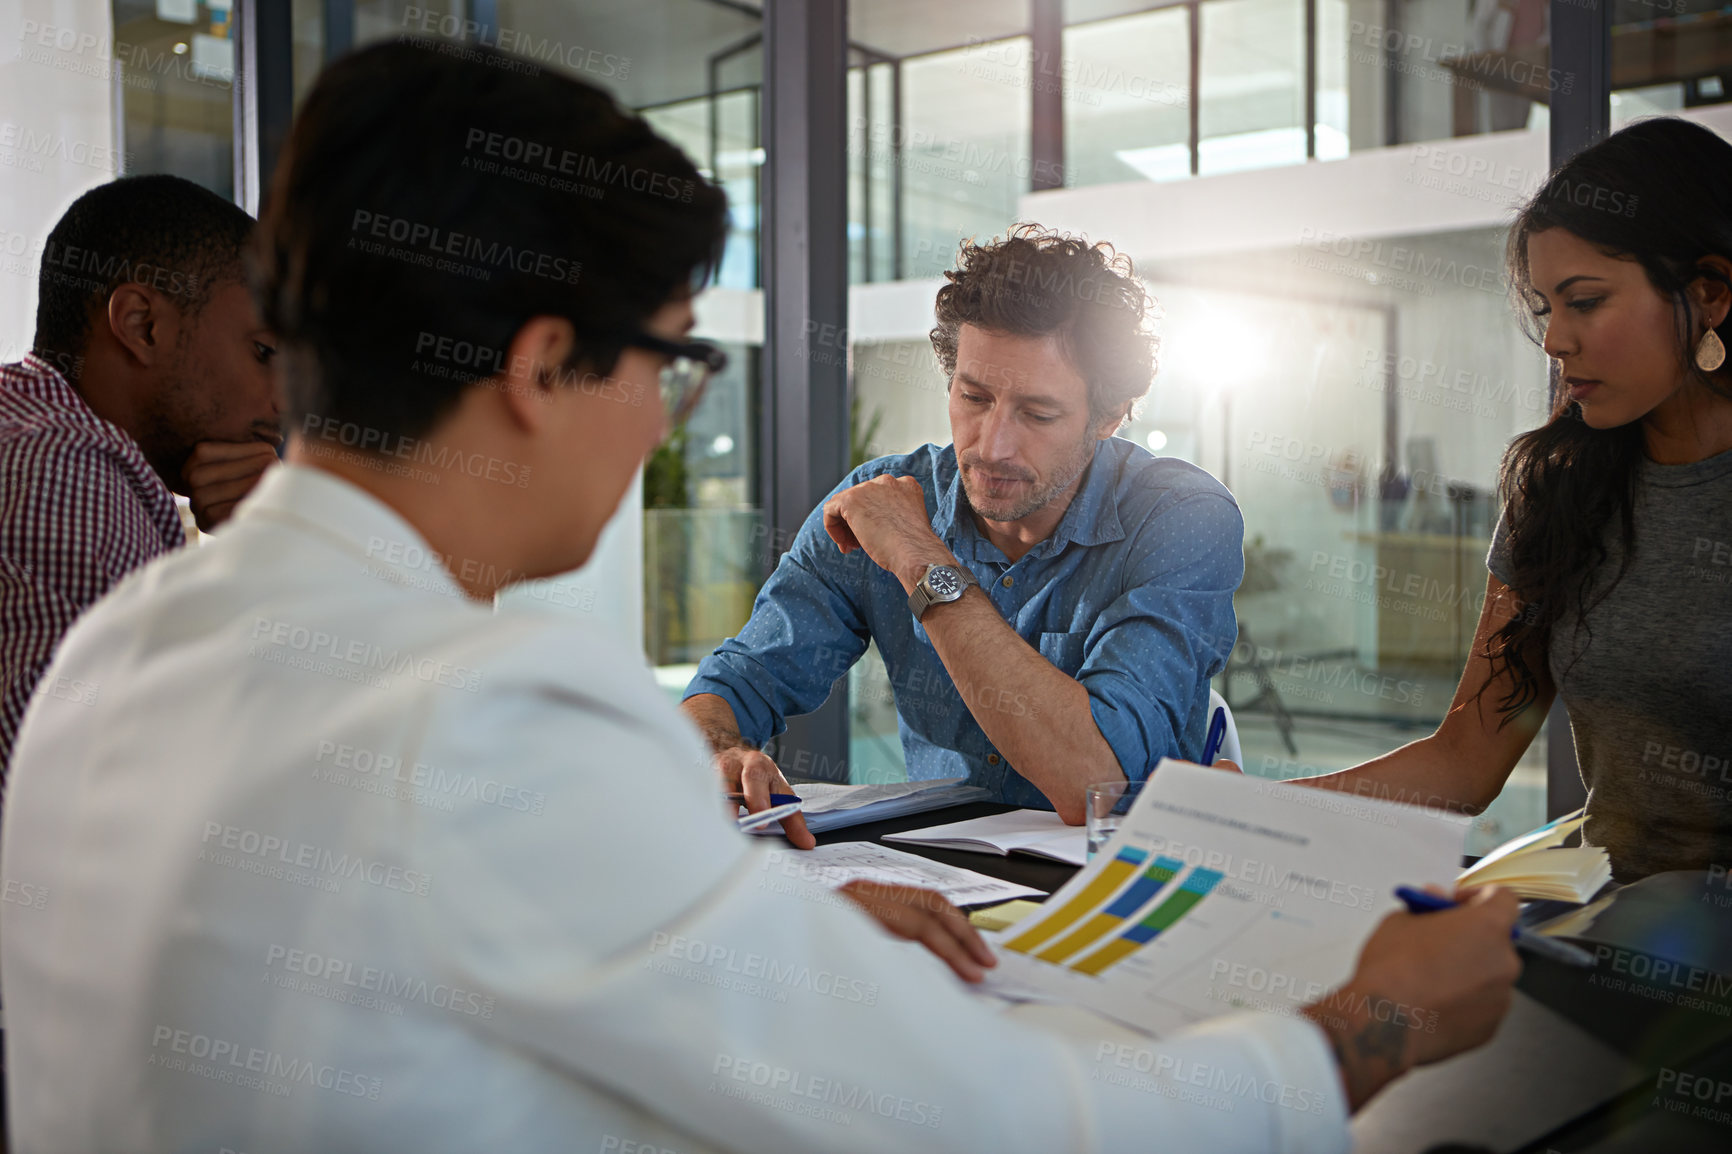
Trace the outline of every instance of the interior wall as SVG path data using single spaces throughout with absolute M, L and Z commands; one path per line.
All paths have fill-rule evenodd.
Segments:
M 117 83 L 112 65 L 112 21 L 107 0 L 0 0 L 0 26 L 18 29 L 19 43 L 14 55 L 0 55 L 0 360 L 13 361 L 28 351 L 33 337 L 40 263 L 48 232 L 76 196 L 118 174 L 124 146 L 114 130 Z

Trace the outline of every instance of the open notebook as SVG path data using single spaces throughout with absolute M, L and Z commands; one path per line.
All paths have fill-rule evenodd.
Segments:
M 1055 812 L 1021 809 L 985 817 L 884 836 L 885 841 L 1009 856 L 1013 852 L 1036 856 L 1080 866 L 1087 860 L 1085 827 L 1065 825 Z
M 1602 847 L 1561 845 L 1585 822 L 1585 811 L 1579 810 L 1501 845 L 1460 875 L 1456 884 L 1461 887 L 1495 884 L 1506 887 L 1523 899 L 1546 899 L 1580 903 L 1589 901 L 1612 877 L 1607 853 Z

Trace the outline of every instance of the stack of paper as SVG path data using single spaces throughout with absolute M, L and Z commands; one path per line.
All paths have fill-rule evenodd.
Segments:
M 834 888 L 856 881 L 921 887 L 939 892 L 953 904 L 959 906 L 1001 902 L 1010 899 L 1042 895 L 1041 891 L 868 842 L 843 842 L 804 851 L 789 849 L 772 850 L 764 868 L 772 874 L 801 878 Z
M 1579 810 L 1517 838 L 1491 852 L 1457 878 L 1458 888 L 1496 884 L 1510 889 L 1521 898 L 1587 902 L 1612 878 L 1607 851 L 1595 846 L 1564 847 L 1561 843 L 1582 826 L 1586 815 Z
M 1022 809 L 975 819 L 884 836 L 886 841 L 1008 856 L 1012 852 L 1032 855 L 1080 866 L 1087 861 L 1086 830 L 1081 826 L 1068 826 L 1052 811 Z
M 990 799 L 990 791 L 984 787 L 964 785 L 966 779 L 958 778 L 857 785 L 827 783 L 798 783 L 792 788 L 804 803 L 803 812 L 808 830 L 815 833 L 957 805 Z M 772 823 L 771 827 L 756 832 L 776 835 L 781 833 L 780 825 Z

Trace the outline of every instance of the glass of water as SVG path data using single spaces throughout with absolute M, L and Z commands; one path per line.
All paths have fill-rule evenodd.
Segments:
M 1089 784 L 1085 789 L 1087 848 L 1088 859 L 1092 860 L 1098 850 L 1115 836 L 1123 816 L 1134 803 L 1144 783 L 1122 780 Z

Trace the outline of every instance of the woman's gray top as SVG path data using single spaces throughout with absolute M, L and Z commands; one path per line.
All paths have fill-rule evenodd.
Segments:
M 1569 714 L 1581 773 L 1588 790 L 1586 841 L 1608 848 L 1617 880 L 1628 882 L 1658 871 L 1732 866 L 1732 450 L 1692 464 L 1666 467 L 1643 458 L 1639 468 L 1634 509 L 1635 546 L 1629 567 L 1607 594 L 1623 555 L 1618 525 L 1607 528 L 1608 561 L 1594 574 L 1585 623 L 1570 609 L 1554 628 L 1549 655 L 1550 673 Z M 1509 584 L 1508 557 L 1501 520 L 1487 562 L 1492 575 Z

